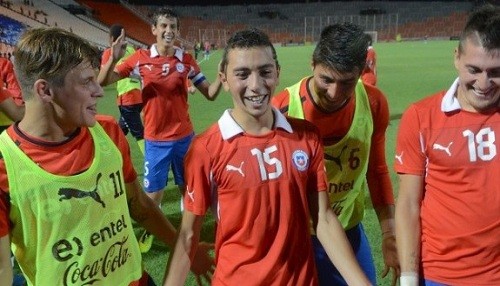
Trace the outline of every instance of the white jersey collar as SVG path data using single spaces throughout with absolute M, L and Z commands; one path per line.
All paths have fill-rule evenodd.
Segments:
M 150 57 L 153 58 L 159 56 L 161 56 L 160 55 L 157 49 L 157 45 L 156 44 L 152 44 L 150 48 Z M 174 46 L 174 51 L 175 49 L 174 56 L 177 57 L 181 62 L 183 58 L 183 51 L 179 48 Z
M 453 83 L 444 96 L 441 103 L 441 111 L 446 112 L 450 112 L 454 111 L 462 109 L 461 108 L 461 107 L 457 97 L 456 96 L 459 83 L 459 79 L 457 78 Z
M 233 118 L 230 113 L 231 109 L 227 109 L 223 114 L 218 121 L 219 128 L 223 139 L 227 140 L 241 133 L 244 133 L 244 131 L 240 125 Z M 290 133 L 294 133 L 291 126 L 284 115 L 280 113 L 277 109 L 273 107 L 273 111 L 276 119 L 274 129 L 281 128 Z

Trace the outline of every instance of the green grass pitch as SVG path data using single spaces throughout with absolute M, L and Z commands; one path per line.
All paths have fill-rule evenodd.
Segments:
M 395 139 L 400 117 L 409 104 L 426 96 L 449 87 L 457 75 L 453 65 L 453 54 L 458 42 L 452 41 L 418 41 L 420 42 L 378 43 L 374 46 L 377 53 L 378 86 L 386 95 L 388 99 L 391 117 L 391 121 L 387 133 L 386 155 L 391 173 L 395 196 L 398 188 L 396 177 L 392 169 Z M 280 84 L 276 92 L 296 82 L 311 73 L 311 56 L 314 46 L 301 46 L 299 47 L 277 47 L 278 60 L 281 66 Z M 225 109 L 232 106 L 231 96 L 223 90 L 214 103 L 208 101 L 198 92 L 190 96 L 190 113 L 197 134 L 216 121 Z M 144 255 L 144 265 L 159 286 L 162 282 L 169 253 L 169 249 L 156 240 L 150 252 Z M 375 213 L 371 207 L 366 210 L 364 224 L 372 247 L 378 274 L 383 270 L 383 263 L 380 245 L 380 231 Z M 163 211 L 175 226 L 179 225 L 181 216 L 179 208 L 180 195 L 170 179 L 163 202 Z M 106 95 L 99 103 L 99 112 L 117 117 L 118 113 L 115 103 L 115 97 L 111 88 L 106 88 Z M 209 80 L 213 81 L 218 63 L 222 54 L 220 50 L 213 53 L 208 61 L 200 63 L 202 70 Z M 143 158 L 133 138 L 128 136 L 132 151 L 133 161 L 141 181 L 143 172 Z M 207 216 L 202 235 L 203 240 L 214 241 L 212 216 Z M 378 285 L 390 285 L 390 279 L 378 277 Z M 189 275 L 186 285 L 195 285 L 193 277 Z

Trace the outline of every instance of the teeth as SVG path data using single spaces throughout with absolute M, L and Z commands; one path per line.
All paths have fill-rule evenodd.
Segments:
M 265 95 L 260 95 L 262 96 L 258 96 L 246 97 L 246 99 L 255 103 L 261 103 L 265 97 Z
M 480 97 L 487 96 L 489 93 L 489 91 L 483 92 L 475 90 L 472 91 L 478 96 L 482 96 Z

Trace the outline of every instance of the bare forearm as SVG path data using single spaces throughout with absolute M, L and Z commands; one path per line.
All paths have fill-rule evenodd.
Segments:
M 394 217 L 395 213 L 395 209 L 394 205 L 383 205 L 385 206 L 376 207 L 375 209 L 377 216 L 381 229 L 381 233 L 383 237 L 386 237 L 395 235 L 395 219 Z
M 102 65 L 99 72 L 97 79 L 100 85 L 102 86 L 106 86 L 113 83 L 117 81 L 117 79 L 115 79 L 114 66 L 115 68 L 116 62 L 111 57 L 106 64 Z
M 213 83 L 211 83 L 208 89 L 208 94 L 207 99 L 211 100 L 211 101 L 215 100 L 220 92 L 220 90 L 222 86 L 222 84 L 218 76 Z
M 197 241 L 194 241 L 188 238 L 184 235 L 180 233 L 179 239 L 169 260 L 168 267 L 165 276 L 166 277 L 164 285 L 172 285 L 170 286 L 178 285 L 180 286 L 184 284 L 190 268 L 191 266 L 191 262 L 190 253 L 193 253 L 197 246 Z
M 7 99 L 0 103 L 0 110 L 4 112 L 10 119 L 14 121 L 18 121 L 22 119 L 24 115 L 25 107 L 16 105 L 14 101 L 10 98 Z
M 161 211 L 161 209 L 141 190 L 133 191 L 133 195 L 129 196 L 128 203 L 131 216 L 135 221 L 145 228 L 148 232 L 152 233 L 155 237 L 162 241 L 172 250 L 175 244 L 176 230 Z M 127 187 L 134 188 L 139 183 L 135 182 Z
M 337 218 L 332 212 L 328 211 L 327 214 L 318 218 L 318 223 L 316 231 L 318 238 L 324 247 L 330 259 L 346 281 L 348 285 L 370 285 L 370 283 L 363 272 L 356 259 L 351 246 L 345 234 L 345 232 Z
M 406 201 L 400 198 L 398 201 L 396 209 L 396 238 L 398 246 L 398 255 L 401 267 L 401 272 L 412 272 L 419 273 L 420 255 L 420 238 L 421 230 L 419 214 L 420 210 L 416 208 Z
M 198 247 L 199 241 L 199 235 L 203 219 L 187 211 L 183 215 L 182 223 L 176 243 L 170 256 L 165 275 L 165 281 L 164 285 L 175 286 L 180 286 L 184 285 L 187 276 L 192 264 L 193 258 Z
M 9 235 L 0 238 L 0 285 L 12 285 L 13 279 L 13 275 L 12 266 L 10 258 L 10 246 Z

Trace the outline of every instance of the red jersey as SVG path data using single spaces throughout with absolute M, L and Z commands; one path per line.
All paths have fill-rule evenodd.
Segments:
M 326 177 L 322 156 L 323 150 L 315 127 L 307 121 L 296 119 L 287 119 L 274 109 L 276 121 L 274 130 L 265 135 L 257 136 L 246 134 L 231 116 L 229 109 L 219 120 L 206 131 L 194 139 L 186 156 L 185 164 L 187 189 L 184 198 L 185 208 L 197 215 L 204 215 L 212 204 L 217 217 L 216 250 L 216 268 L 211 285 L 318 285 L 309 231 L 309 218 L 308 195 L 313 192 L 326 190 Z
M 500 132 L 500 109 L 490 114 L 473 113 L 462 110 L 455 96 L 458 84 L 458 79 L 447 92 L 441 92 L 411 105 L 404 113 L 399 126 L 396 151 L 395 170 L 399 173 L 418 175 L 424 177 L 424 194 L 421 204 L 421 251 L 423 272 L 426 279 L 450 285 L 500 285 L 500 218 L 499 214 L 500 198 L 500 166 L 498 136 Z
M 373 133 L 371 139 L 369 161 L 367 173 L 367 181 L 372 202 L 375 207 L 394 204 L 394 197 L 385 155 L 385 134 L 389 121 L 389 113 L 387 100 L 384 94 L 377 88 L 373 86 L 364 84 L 368 97 L 373 119 Z M 302 80 L 299 92 L 302 104 L 305 119 L 311 122 L 318 127 L 324 146 L 329 146 L 335 144 L 345 137 L 350 128 L 354 114 L 355 108 L 355 100 L 351 100 L 341 109 L 332 113 L 327 113 L 323 111 L 314 103 L 311 92 L 308 87 L 308 83 L 313 77 L 309 77 Z M 289 98 L 289 93 L 286 88 L 272 98 L 272 104 L 281 110 L 281 112 L 286 114 L 288 110 Z
M 367 51 L 366 64 L 361 76 L 362 81 L 365 83 L 375 86 L 377 82 L 376 63 L 376 53 L 374 49 L 370 46 Z
M 149 50 L 142 49 L 138 50 L 121 64 L 114 69 L 122 76 L 128 76 L 131 74 L 141 77 L 143 86 L 142 92 L 144 108 L 144 138 L 148 140 L 159 141 L 166 141 L 177 140 L 185 137 L 193 132 L 193 126 L 188 111 L 188 93 L 186 87 L 186 79 L 190 79 L 196 85 L 205 80 L 205 78 L 193 57 L 189 54 L 184 52 L 176 47 L 174 56 L 160 56 L 154 44 Z
M 6 130 L 13 141 L 17 142 L 19 147 L 34 161 L 38 163 L 43 169 L 51 173 L 68 176 L 80 173 L 89 168 L 93 160 L 93 142 L 88 128 L 80 128 L 71 138 L 64 142 L 60 143 L 53 143 L 41 141 L 40 139 L 30 137 L 19 130 L 16 123 Z M 129 184 L 136 179 L 137 175 L 132 163 L 130 155 L 130 151 L 127 140 L 116 122 L 111 116 L 99 115 L 96 118 L 106 132 L 116 144 L 123 157 L 123 167 L 124 181 Z M 7 176 L 6 168 L 3 158 L 0 161 L 0 237 L 7 235 L 9 232 L 9 218 L 10 206 L 8 198 L 9 187 Z
M 12 62 L 5 58 L 0 58 L 0 76 L 3 82 L 2 88 L 4 88 L 8 90 L 12 96 L 17 105 L 23 105 L 23 101 L 20 87 L 14 72 L 14 68 Z
M 120 106 L 126 106 L 138 104 L 142 103 L 142 95 L 140 90 L 138 89 L 132 89 L 122 94 L 117 97 L 117 104 Z M 111 55 L 111 48 L 108 48 L 103 52 L 101 60 L 101 65 L 104 65 L 109 59 Z

